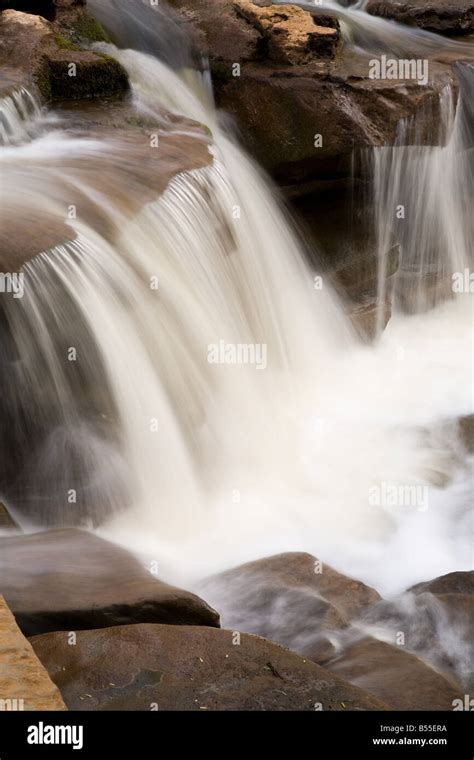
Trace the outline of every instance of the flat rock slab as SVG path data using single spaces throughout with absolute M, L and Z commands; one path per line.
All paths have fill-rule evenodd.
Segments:
M 405 651 L 401 648 L 372 638 L 364 638 L 346 649 L 341 657 L 325 666 L 332 671 L 389 704 L 392 709 L 399 710 L 453 710 L 453 700 L 461 698 L 464 692 L 462 687 L 435 670 L 413 654 Z
M 141 623 L 156 622 L 180 625 L 185 624 L 219 626 L 219 614 L 194 594 L 161 582 L 148 573 L 134 557 L 124 549 L 81 530 L 67 529 L 0 539 L 0 589 L 25 635 L 32 635 L 52 631 L 64 631 Z
M 366 10 L 370 14 L 397 21 L 401 23 L 440 33 L 459 34 L 474 32 L 474 0 L 369 0 Z
M 190 626 L 136 625 L 100 630 L 78 631 L 76 645 L 70 645 L 66 633 L 48 634 L 32 638 L 33 647 L 61 692 L 68 708 L 79 710 L 286 710 L 386 710 L 384 703 L 354 687 L 309 661 L 257 636 L 242 634 L 237 645 L 235 633 L 227 630 Z
M 57 688 L 51 680 L 45 668 L 38 659 L 31 645 L 25 638 L 19 629 L 11 612 L 4 599 L 0 596 L 0 711 L 28 710 L 63 710 L 67 709 Z

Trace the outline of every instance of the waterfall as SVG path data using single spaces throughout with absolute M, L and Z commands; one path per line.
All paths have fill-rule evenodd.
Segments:
M 28 143 L 0 148 L 0 168 L 9 192 L 4 205 L 10 216 L 21 216 L 25 204 L 38 219 L 64 223 L 68 205 L 78 206 L 83 213 L 67 220 L 64 237 L 23 267 L 24 297 L 5 299 L 1 343 L 7 371 L 2 379 L 0 414 L 7 437 L 7 496 L 29 527 L 81 524 L 129 546 L 145 559 L 160 558 L 160 577 L 186 583 L 208 572 L 280 550 L 306 550 L 389 593 L 436 574 L 470 566 L 471 552 L 467 466 L 459 451 L 452 419 L 471 410 L 472 310 L 466 298 L 448 300 L 425 314 L 397 314 L 376 346 L 361 346 L 328 282 L 316 288 L 315 274 L 305 261 L 302 247 L 266 179 L 226 132 L 198 73 L 171 67 L 169 44 L 162 62 L 149 53 L 156 40 L 140 10 L 137 19 L 119 17 L 124 49 L 101 45 L 127 68 L 132 84 L 133 107 L 160 135 L 173 129 L 168 112 L 184 115 L 210 130 L 212 165 L 176 176 L 163 193 L 141 203 L 134 174 L 135 153 L 117 136 L 79 134 L 64 122 Z M 447 271 L 464 262 L 469 230 L 459 226 L 467 168 L 459 141 L 465 122 L 445 92 L 446 125 L 453 135 L 444 148 L 411 151 L 400 136 L 401 145 L 373 153 L 379 249 L 385 256 L 386 218 L 395 187 L 408 205 L 429 187 L 432 207 L 426 199 L 417 205 L 418 221 L 404 245 L 404 265 L 445 266 Z M 429 489 L 429 523 L 423 510 L 402 511 L 369 501 L 370 490 L 385 482 L 414 485 Z M 125 8 L 120 0 L 101 0 L 101 13 Z M 443 237 L 434 223 L 430 214 L 442 214 Z M 377 19 L 390 34 L 401 35 L 399 28 Z M 419 548 L 420 533 L 427 537 L 427 547 Z M 417 244 L 428 231 L 426 248 Z
M 441 95 L 441 116 L 438 139 L 440 147 L 424 146 L 420 131 L 419 114 L 399 124 L 398 136 L 395 146 L 375 148 L 367 153 L 367 173 L 372 179 L 370 199 L 374 212 L 380 275 L 380 300 L 383 304 L 387 282 L 384 274 L 387 270 L 387 256 L 395 239 L 400 248 L 399 271 L 391 278 L 395 306 L 409 312 L 423 311 L 446 299 L 465 296 L 465 292 L 455 289 L 455 277 L 472 267 L 474 247 L 474 225 L 471 213 L 474 170 L 472 147 L 472 120 L 469 114 L 469 104 L 472 97 L 473 75 L 468 68 L 459 67 L 462 86 L 459 105 L 455 108 L 451 88 L 446 88 Z
M 15 87 L 11 93 L 0 99 L 0 145 L 9 145 L 22 142 L 29 138 L 30 132 L 36 121 L 40 119 L 42 115 L 40 103 L 32 93 L 24 87 Z

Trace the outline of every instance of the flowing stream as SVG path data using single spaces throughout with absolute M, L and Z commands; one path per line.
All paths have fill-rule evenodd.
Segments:
M 183 67 L 185 49 L 174 59 L 169 33 L 152 35 L 139 0 L 128 22 L 129 1 L 103 0 L 93 8 L 106 24 L 112 13 L 126 31 L 122 47 L 104 46 L 130 73 L 135 111 L 164 130 L 164 109 L 206 125 L 212 134 L 212 165 L 174 177 L 167 189 L 139 209 L 125 180 L 134 160 L 114 136 L 77 134 L 65 121 L 34 124 L 40 106 L 22 92 L 2 106 L 0 170 L 8 188 L 7 209 L 18 215 L 25 203 L 42 218 L 65 220 L 65 207 L 87 197 L 86 213 L 67 220 L 71 241 L 46 250 L 24 267 L 24 297 L 7 301 L 8 336 L 1 345 L 7 370 L 2 381 L 2 414 L 18 473 L 5 496 L 26 527 L 83 524 L 133 549 L 147 562 L 157 559 L 160 577 L 188 585 L 209 573 L 279 551 L 308 551 L 388 595 L 421 580 L 472 566 L 473 518 L 469 503 L 470 463 L 457 435 L 456 417 L 472 412 L 472 296 L 467 292 L 426 297 L 426 274 L 441 272 L 447 277 L 472 265 L 472 223 L 467 212 L 472 185 L 472 132 L 465 98 L 472 87 L 472 69 L 464 67 L 461 103 L 456 107 L 450 91 L 443 94 L 445 147 L 406 147 L 402 123 L 397 147 L 375 149 L 367 158 L 372 173 L 376 231 L 382 264 L 387 250 L 387 210 L 396 201 L 415 211 L 415 220 L 402 243 L 402 265 L 396 287 L 398 303 L 413 307 L 398 310 L 374 346 L 361 344 L 329 284 L 318 289 L 300 243 L 267 180 L 227 133 L 211 100 L 207 76 Z M 327 3 L 341 15 L 355 45 L 385 33 L 396 47 L 439 44 L 439 38 Z M 394 505 L 385 496 L 389 486 L 416 488 L 421 497 L 414 504 Z M 421 285 L 407 295 L 403 276 L 414 270 Z M 229 364 L 226 352 L 243 345 L 254 349 Z

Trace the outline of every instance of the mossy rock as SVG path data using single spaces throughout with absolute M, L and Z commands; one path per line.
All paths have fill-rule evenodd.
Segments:
M 70 61 L 59 59 L 50 59 L 49 64 L 49 72 L 50 96 L 52 100 L 94 98 L 119 98 L 124 96 L 129 88 L 129 80 L 126 72 L 116 60 L 104 54 L 91 54 L 89 58 L 77 61 Z M 70 76 L 70 63 L 76 63 L 76 76 Z M 45 93 L 39 82 L 40 89 Z
M 71 25 L 71 34 L 73 38 L 82 43 L 105 42 L 109 43 L 111 40 L 101 23 L 87 14 L 84 14 L 77 18 L 77 20 Z

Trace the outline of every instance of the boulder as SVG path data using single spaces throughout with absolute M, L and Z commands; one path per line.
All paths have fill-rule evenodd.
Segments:
M 350 620 L 367 607 L 381 599 L 376 591 L 355 580 L 351 579 L 320 563 L 312 555 L 304 553 L 286 553 L 242 565 L 207 579 L 199 585 L 199 590 L 218 607 L 226 627 L 261 635 L 279 643 L 317 662 L 324 662 L 335 654 L 338 637 L 337 632 L 346 629 Z
M 427 592 L 438 595 L 453 594 L 474 594 L 474 571 L 466 572 L 453 572 L 429 581 L 418 583 L 408 590 L 413 593 L 418 594 Z
M 60 690 L 68 708 L 76 710 L 184 710 L 188 711 L 223 710 L 384 710 L 385 706 L 382 701 L 365 693 L 315 664 L 257 636 L 203 627 L 187 626 L 145 625 L 140 624 L 100 630 L 78 631 L 75 645 L 69 645 L 67 633 L 52 633 L 35 637 L 31 641 L 36 653 Z
M 461 439 L 466 449 L 470 454 L 474 453 L 474 413 L 460 418 L 458 422 L 459 431 Z
M 340 30 L 336 21 L 333 26 L 319 26 L 311 15 L 297 6 L 287 5 L 271 5 L 267 7 L 259 7 L 250 0 L 234 0 L 233 7 L 238 16 L 243 18 L 246 22 L 256 29 L 259 34 L 258 45 L 262 53 L 271 60 L 277 63 L 293 65 L 303 65 L 312 61 L 317 57 L 333 58 L 341 40 Z
M 89 98 L 122 98 L 129 89 L 128 75 L 118 61 L 104 54 L 81 49 L 68 34 L 66 29 L 58 28 L 43 17 L 6 9 L 0 16 L 0 65 L 5 65 L 22 71 L 26 85 L 33 82 L 45 100 Z
M 51 680 L 46 670 L 37 657 L 31 645 L 25 638 L 19 629 L 12 614 L 6 604 L 4 599 L 0 595 L 0 711 L 7 711 L 24 710 L 28 711 L 45 710 L 67 710 L 58 689 Z
M 416 656 L 396 646 L 369 637 L 365 637 L 345 649 L 341 656 L 327 664 L 326 667 L 360 688 L 376 696 L 395 710 L 452 710 L 454 700 L 464 695 L 461 686 L 452 680 L 439 673 Z
M 371 15 L 378 16 L 412 26 L 416 26 L 433 32 L 451 34 L 468 34 L 474 32 L 474 0 L 369 0 L 365 10 Z
M 44 532 L 25 536 L 0 538 L 0 589 L 15 616 L 22 631 L 29 636 L 50 631 L 71 630 L 153 622 L 181 625 L 185 624 L 219 626 L 219 615 L 196 595 L 157 580 L 127 551 L 88 532 L 71 529 Z
M 423 86 L 412 80 L 377 80 L 369 78 L 371 55 L 341 46 L 336 22 L 314 14 L 298 9 L 281 12 L 281 6 L 260 7 L 243 0 L 173 0 L 172 4 L 181 14 L 186 23 L 199 30 L 203 54 L 209 57 L 217 104 L 234 118 L 246 147 L 282 186 L 302 195 L 317 182 L 332 186 L 351 177 L 353 150 L 395 143 L 399 121 L 419 112 L 419 143 L 428 145 L 439 143 L 438 130 L 432 129 L 439 122 L 441 93 L 448 84 L 457 92 L 457 79 L 450 66 L 431 60 L 429 82 Z M 332 40 L 329 52 L 311 39 Z M 324 36 L 319 28 L 326 29 Z
M 462 683 L 465 689 L 474 689 L 474 672 L 472 663 L 474 662 L 474 615 L 473 572 L 454 572 L 427 582 L 417 584 L 394 600 L 379 602 L 364 613 L 363 620 L 369 631 L 391 643 L 396 643 L 397 636 L 402 632 L 406 648 L 428 662 L 448 677 Z
M 5 505 L 0 501 L 0 533 L 3 531 L 19 531 L 20 529 L 18 525 L 11 515 L 9 511 Z

